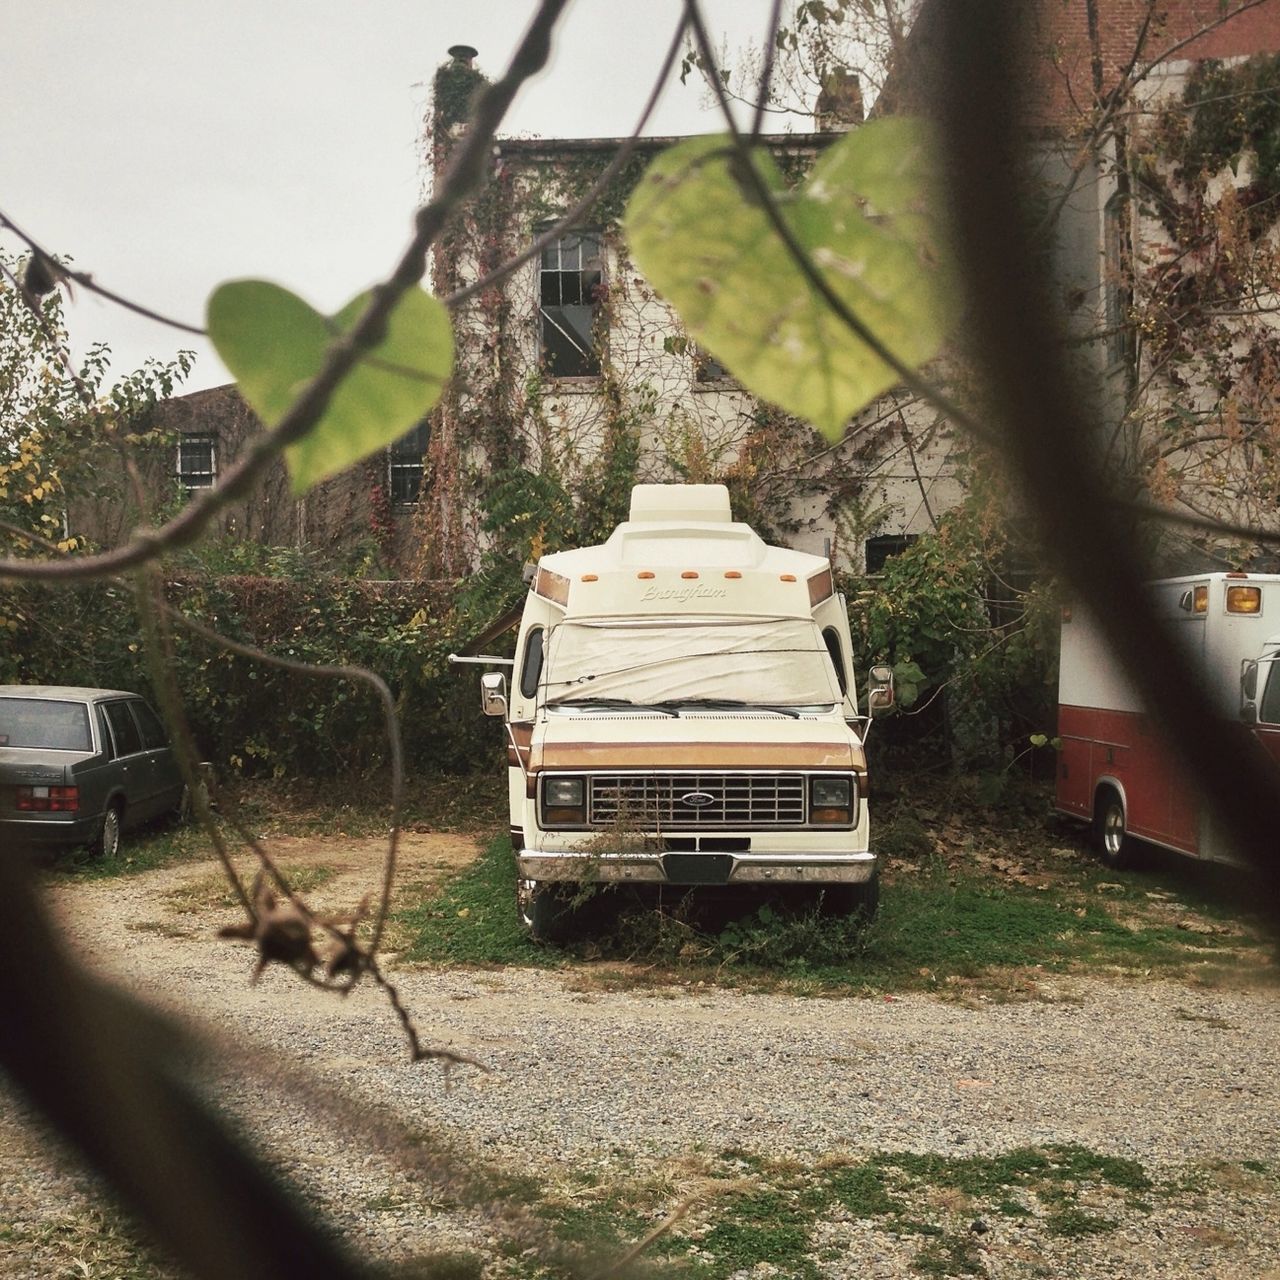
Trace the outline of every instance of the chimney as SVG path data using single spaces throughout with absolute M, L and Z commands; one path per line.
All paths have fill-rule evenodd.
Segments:
M 859 77 L 856 73 L 842 68 L 837 68 L 825 74 L 815 105 L 813 116 L 817 132 L 844 132 L 864 120 L 864 110 Z
M 458 44 L 450 47 L 447 51 L 449 55 L 453 60 L 454 65 L 469 70 L 473 69 L 473 63 L 478 54 L 478 50 L 468 45 Z

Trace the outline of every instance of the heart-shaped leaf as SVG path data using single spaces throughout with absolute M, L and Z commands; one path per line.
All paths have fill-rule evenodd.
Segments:
M 295 495 L 393 442 L 414 427 L 438 400 L 453 365 L 453 335 L 448 312 L 439 301 L 419 288 L 410 289 L 397 303 L 382 342 L 360 360 L 334 393 L 322 417 L 304 437 L 285 450 Z M 268 428 L 277 424 L 321 368 L 334 338 L 352 329 L 369 304 L 370 293 L 359 295 L 334 316 L 327 319 L 287 289 L 267 281 L 245 280 L 225 283 L 213 292 L 207 306 L 207 329 L 218 353 L 235 378 L 243 395 Z
M 751 391 L 812 423 L 837 440 L 850 417 L 901 379 L 841 320 L 804 275 L 767 216 L 743 160 L 728 137 L 700 137 L 673 146 L 656 159 L 630 200 L 624 225 L 635 260 L 648 279 L 675 306 L 688 330 Z M 793 234 L 842 301 L 897 359 L 912 368 L 937 355 L 947 328 L 952 296 L 932 248 L 932 228 L 923 211 L 932 164 L 925 125 L 903 117 L 863 124 L 826 149 L 801 188 L 790 192 L 769 152 L 757 147 L 750 160 Z

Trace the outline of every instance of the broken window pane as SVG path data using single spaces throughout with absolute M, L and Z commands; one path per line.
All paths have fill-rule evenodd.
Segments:
M 700 383 L 707 382 L 717 382 L 727 380 L 730 376 L 727 368 L 708 351 L 701 347 L 695 345 L 693 353 L 695 370 L 695 380 Z
M 574 232 L 561 237 L 542 251 L 539 286 L 540 325 L 543 366 L 550 375 L 560 377 L 596 376 L 601 371 L 596 330 L 602 285 L 601 250 L 599 236 L 588 232 Z
M 871 575 L 882 573 L 888 559 L 906 550 L 919 536 L 915 534 L 896 534 L 894 535 L 880 535 L 867 539 L 865 545 L 866 574 Z

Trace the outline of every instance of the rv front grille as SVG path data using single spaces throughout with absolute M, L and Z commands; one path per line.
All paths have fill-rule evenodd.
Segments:
M 589 776 L 589 825 L 607 827 L 622 826 L 652 831 L 803 826 L 806 822 L 805 775 L 799 774 L 602 774 Z

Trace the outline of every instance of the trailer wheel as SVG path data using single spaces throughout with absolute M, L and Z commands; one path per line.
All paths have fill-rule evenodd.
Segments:
M 1134 839 L 1126 832 L 1124 807 L 1118 792 L 1108 787 L 1100 793 L 1095 806 L 1093 833 L 1095 850 L 1103 863 L 1115 870 L 1133 866 L 1137 859 Z
M 544 944 L 562 945 L 572 939 L 577 931 L 577 912 L 573 901 L 575 886 L 524 879 L 518 879 L 516 883 L 516 900 L 517 914 L 521 924 L 533 941 Z

